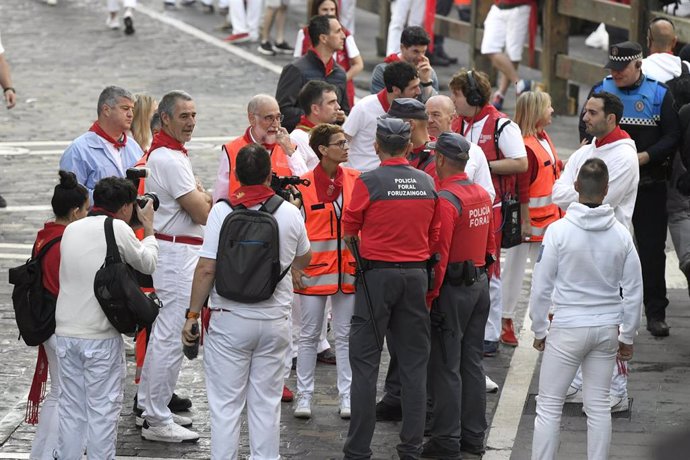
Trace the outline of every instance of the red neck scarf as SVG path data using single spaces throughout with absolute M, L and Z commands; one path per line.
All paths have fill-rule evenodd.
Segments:
M 463 120 L 466 125 L 465 132 L 459 134 L 463 134 L 466 138 L 472 127 L 475 122 L 479 121 L 491 114 L 501 114 L 492 104 L 487 104 L 481 108 L 481 109 L 476 115 L 467 117 L 463 117 Z
M 330 75 L 333 71 L 334 70 L 335 62 L 331 54 L 328 61 L 324 64 L 323 61 L 313 46 L 308 52 L 313 53 L 318 60 L 324 65 L 324 69 L 325 75 L 326 76 Z
M 388 102 L 387 91 L 385 88 L 376 94 L 381 105 L 384 110 L 384 112 L 388 112 L 390 108 L 390 103 Z
M 230 195 L 230 202 L 233 207 L 240 205 L 242 205 L 248 208 L 260 203 L 264 202 L 276 193 L 268 186 L 261 184 L 260 185 L 242 186 L 238 188 L 235 192 Z
M 394 62 L 399 61 L 401 60 L 399 54 L 398 56 L 397 52 L 386 57 L 384 60 L 385 63 L 390 63 Z
M 261 143 L 254 139 L 254 138 L 251 133 L 251 127 L 248 127 L 246 131 L 245 132 L 244 137 L 245 141 L 249 144 L 254 143 L 258 143 L 268 150 L 269 154 L 272 154 L 272 152 L 276 145 L 275 143 L 271 144 L 263 143 Z
M 104 208 L 96 206 L 93 206 L 87 215 L 92 216 L 104 215 L 115 218 L 115 213 L 107 210 Z
M 148 152 L 150 153 L 158 148 L 163 147 L 168 148 L 172 150 L 180 151 L 187 156 L 187 150 L 182 143 L 172 137 L 163 130 L 162 130 L 154 135 L 151 146 Z
M 323 168 L 320 162 L 314 169 L 314 184 L 318 201 L 328 203 L 335 201 L 341 195 L 343 184 L 343 172 L 342 167 L 338 166 L 336 173 L 335 178 L 331 179 Z
M 629 134 L 618 126 L 615 129 L 601 139 L 595 139 L 595 147 L 598 148 L 604 145 L 618 141 L 624 139 L 630 139 Z
M 302 115 L 296 127 L 296 129 L 300 129 L 308 133 L 310 132 L 312 128 L 316 126 L 313 122 L 312 122 L 304 115 Z
M 94 132 L 99 136 L 108 142 L 114 145 L 115 148 L 119 150 L 126 146 L 127 138 L 126 133 L 123 132 L 121 139 L 123 140 L 118 140 L 114 139 L 109 135 L 102 129 L 97 121 L 95 121 L 90 128 L 89 131 Z

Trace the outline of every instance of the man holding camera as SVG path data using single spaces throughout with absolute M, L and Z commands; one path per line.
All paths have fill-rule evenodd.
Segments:
M 160 266 L 153 274 L 154 287 L 163 305 L 152 329 L 138 393 L 138 405 L 143 411 L 142 437 L 149 440 L 168 442 L 192 442 L 198 440 L 198 434 L 183 427 L 193 424 L 191 418 L 173 415 L 168 406 L 178 378 L 183 356 L 179 341 L 186 310 L 189 305 L 189 294 L 195 265 L 198 259 L 198 251 L 203 241 L 203 231 L 212 204 L 210 196 L 196 179 L 184 144 L 190 140 L 196 123 L 196 108 L 191 96 L 182 91 L 172 91 L 161 99 L 158 109 L 162 124 L 162 130 L 154 136 L 147 162 L 150 174 L 145 183 L 147 192 L 155 193 L 159 197 L 160 205 L 154 219 L 155 236 L 160 246 Z
M 223 201 L 216 204 L 209 214 L 205 238 L 194 275 L 187 319 L 182 332 L 183 344 L 188 345 L 199 339 L 199 335 L 192 332 L 206 298 L 210 295 L 212 333 L 205 337 L 205 369 L 208 400 L 211 417 L 211 459 L 238 458 L 241 415 L 246 402 L 250 436 L 251 458 L 279 459 L 281 398 L 285 356 L 289 349 L 290 337 L 290 310 L 293 297 L 292 275 L 288 267 L 302 271 L 311 261 L 311 251 L 303 218 L 299 210 L 290 203 L 280 203 L 272 215 L 277 223 L 280 272 L 285 274 L 278 281 L 269 298 L 255 302 L 232 300 L 219 294 L 219 285 L 231 283 L 234 278 L 229 277 L 220 249 L 227 255 L 227 247 L 220 248 L 219 243 L 227 217 L 243 206 L 248 210 L 258 210 L 276 194 L 269 186 L 271 182 L 271 160 L 266 149 L 260 145 L 254 143 L 241 147 L 234 159 L 234 174 L 240 185 L 230 197 L 230 205 Z
M 95 295 L 94 278 L 106 257 L 107 247 L 104 224 L 106 216 L 113 216 L 113 231 L 122 260 L 143 274 L 151 274 L 156 269 L 159 247 L 153 235 L 153 205 L 150 201 L 142 208 L 136 204 L 137 191 L 131 182 L 123 178 L 109 177 L 98 181 L 93 192 L 95 214 L 70 224 L 64 232 L 61 243 L 60 288 L 56 308 L 56 334 L 61 391 L 59 397 L 59 436 L 57 458 L 68 459 L 82 458 L 84 433 L 89 458 L 109 459 L 115 458 L 117 425 L 122 405 L 123 384 L 125 375 L 124 343 L 120 334 L 107 319 Z M 139 242 L 129 224 L 135 212 L 144 229 L 144 239 Z
M 95 185 L 103 178 L 112 176 L 125 177 L 125 171 L 136 163 L 143 154 L 142 150 L 135 140 L 127 137 L 126 132 L 130 130 L 133 118 L 134 98 L 130 92 L 117 86 L 108 86 L 100 94 L 97 107 L 97 119 L 88 131 L 73 141 L 63 154 L 60 160 L 59 169 L 73 172 L 77 177 L 78 182 L 85 186 L 89 192 L 90 200 L 93 204 L 93 193 Z
M 269 153 L 273 172 L 280 176 L 287 176 L 298 175 L 300 171 L 308 171 L 301 155 L 294 155 L 296 148 L 292 143 L 287 130 L 280 125 L 284 118 L 274 97 L 264 94 L 257 94 L 248 102 L 247 111 L 249 126 L 243 135 L 225 144 L 222 149 L 225 154 L 221 158 L 213 193 L 213 203 L 222 198 L 228 199 L 231 194 L 239 188 L 240 184 L 233 170 L 238 151 L 247 144 L 256 143 L 263 146 Z

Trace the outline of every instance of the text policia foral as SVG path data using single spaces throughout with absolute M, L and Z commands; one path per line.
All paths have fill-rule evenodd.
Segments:
M 397 186 L 398 190 L 391 190 L 387 191 L 387 196 L 427 196 L 428 192 L 424 190 L 418 190 L 416 185 L 417 183 L 416 179 L 412 178 L 396 178 L 395 183 Z

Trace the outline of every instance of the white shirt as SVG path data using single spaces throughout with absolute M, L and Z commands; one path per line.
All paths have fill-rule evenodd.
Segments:
M 610 205 L 613 209 L 617 220 L 632 232 L 632 219 L 639 180 L 639 167 L 636 146 L 632 139 L 624 139 L 604 145 L 597 149 L 595 145 L 596 139 L 592 139 L 591 143 L 581 147 L 570 156 L 560 177 L 554 184 L 552 191 L 552 201 L 565 211 L 571 204 L 578 201 L 579 195 L 574 188 L 574 183 L 580 168 L 587 159 L 594 157 L 599 158 L 606 163 L 609 175 L 608 191 L 603 202 Z
M 487 191 L 493 203 L 496 193 L 493 184 L 490 171 L 488 166 L 488 162 L 481 148 L 477 145 L 473 143 L 470 143 L 469 159 L 466 164 L 465 169 L 469 179 L 481 186 Z
M 245 304 L 222 297 L 216 292 L 215 282 L 210 295 L 210 307 L 215 308 L 220 308 L 233 311 L 239 316 L 250 319 L 277 319 L 288 314 L 290 310 L 293 298 L 293 291 L 291 270 L 278 284 L 272 297 L 264 301 L 250 304 Z M 285 269 L 292 263 L 296 256 L 301 256 L 307 253 L 310 248 L 305 225 L 300 211 L 290 203 L 284 202 L 273 214 L 278 224 L 279 230 L 279 247 L 281 271 Z M 214 205 L 208 217 L 204 242 L 199 253 L 200 257 L 215 260 L 217 256 L 220 232 L 226 216 L 232 212 L 231 208 L 224 202 L 219 202 Z M 255 210 L 260 209 L 260 204 L 249 208 Z M 222 275 L 216 271 L 216 276 Z
M 506 122 L 505 128 L 501 132 L 498 139 L 498 146 L 505 158 L 516 159 L 526 157 L 527 155 L 521 131 L 517 123 L 510 121 L 500 121 L 499 128 Z M 488 116 L 471 124 L 464 123 L 462 135 L 469 141 L 473 143 L 480 144 L 483 128 Z M 493 138 L 486 140 L 493 143 Z
M 152 152 L 149 157 L 146 165 L 151 172 L 145 183 L 147 192 L 153 192 L 157 194 L 160 201 L 160 207 L 154 214 L 154 228 L 156 232 L 174 236 L 191 236 L 203 238 L 204 233 L 203 226 L 194 222 L 191 217 L 179 204 L 178 199 L 196 189 L 196 183 L 190 159 L 182 152 L 164 147 L 160 147 Z
M 665 83 L 670 80 L 681 75 L 682 71 L 681 65 L 686 65 L 690 70 L 690 65 L 686 62 L 684 62 L 677 56 L 667 53 L 654 53 L 643 59 L 641 69 L 643 74 L 660 82 Z
M 376 134 L 377 118 L 386 113 L 378 98 L 378 94 L 371 94 L 360 100 L 352 109 L 343 126 L 344 133 L 351 137 L 350 148 L 348 156 L 349 160 L 345 165 L 363 172 L 373 170 L 379 166 L 380 161 L 374 149 L 374 143 Z
M 293 174 L 301 176 L 307 172 L 313 170 L 319 162 L 318 157 L 309 144 L 309 140 L 310 134 L 302 129 L 296 128 L 290 134 L 290 139 L 296 146 L 296 152 L 292 156 L 299 155 L 302 157 L 307 170 L 301 171 L 293 171 Z
M 60 245 L 60 287 L 56 309 L 56 334 L 60 336 L 90 339 L 105 339 L 119 336 L 119 332 L 112 326 L 103 312 L 94 294 L 94 284 L 95 274 L 104 262 L 107 251 L 104 224 L 106 216 L 93 216 L 76 221 L 68 225 L 63 235 Z M 156 267 L 158 255 L 158 243 L 152 235 L 139 241 L 128 224 L 119 219 L 113 219 L 114 235 L 122 260 L 144 274 L 152 274 Z

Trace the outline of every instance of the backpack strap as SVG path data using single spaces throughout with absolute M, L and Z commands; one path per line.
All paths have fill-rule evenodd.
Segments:
M 496 124 L 494 132 L 494 141 L 497 159 L 500 159 L 499 155 L 502 155 L 502 153 L 499 148 L 499 143 L 498 145 L 500 135 L 507 125 L 511 124 L 511 120 L 507 118 L 496 118 Z M 508 120 L 504 123 L 499 128 L 499 123 L 503 120 Z M 503 154 L 504 159 L 506 157 Z
M 438 192 L 438 196 L 444 198 L 450 202 L 456 209 L 457 210 L 459 215 L 463 214 L 462 213 L 462 206 L 460 201 L 456 195 L 455 195 L 451 192 L 447 190 L 442 190 Z
M 260 210 L 272 214 L 274 214 L 277 210 L 283 203 L 286 200 L 277 195 L 273 195 L 261 206 Z M 282 280 L 282 275 L 281 278 Z
M 118 263 L 122 262 L 120 256 L 114 234 L 113 223 L 113 218 L 109 216 L 105 219 L 104 225 L 107 247 L 107 253 L 105 261 L 105 266 L 110 265 L 114 263 Z
M 62 237 L 62 235 L 59 236 L 47 242 L 41 249 L 34 257 L 31 258 L 34 260 L 38 260 L 42 259 L 49 249 L 55 244 L 61 241 Z M 35 244 L 34 246 L 34 250 L 32 250 L 32 254 L 33 253 L 35 249 Z

